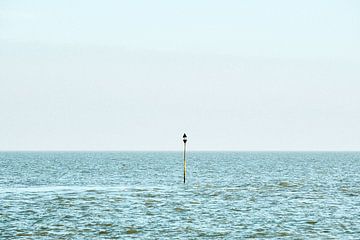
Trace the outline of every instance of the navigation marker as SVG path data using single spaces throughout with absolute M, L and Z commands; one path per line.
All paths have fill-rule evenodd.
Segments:
M 187 136 L 184 132 L 183 136 L 184 148 L 184 154 L 183 152 L 184 158 L 184 184 L 186 180 L 186 148 Z

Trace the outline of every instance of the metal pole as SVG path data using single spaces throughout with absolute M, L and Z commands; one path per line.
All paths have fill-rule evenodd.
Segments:
M 184 142 L 184 184 L 186 180 L 186 142 Z
M 185 133 L 183 134 L 184 150 L 184 154 L 183 152 L 184 158 L 184 183 L 185 185 L 186 177 L 186 147 L 187 137 Z

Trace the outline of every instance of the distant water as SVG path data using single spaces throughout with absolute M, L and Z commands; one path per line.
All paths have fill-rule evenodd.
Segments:
M 360 153 L 354 152 L 192 152 L 188 153 L 188 183 L 183 184 L 183 169 L 182 154 L 178 152 L 13 152 L 0 154 L 0 239 L 112 239 L 116 238 L 171 239 L 247 238 L 330 239 L 360 239 Z

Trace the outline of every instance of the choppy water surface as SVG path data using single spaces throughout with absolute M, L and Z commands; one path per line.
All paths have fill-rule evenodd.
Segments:
M 277 238 L 300 239 L 308 238 L 325 239 L 358 239 L 360 235 L 360 153 L 351 152 L 327 153 L 287 153 L 265 152 L 261 153 L 241 152 L 190 152 L 188 159 L 188 182 L 184 185 L 182 181 L 182 156 L 180 152 L 89 152 L 41 153 L 14 152 L 0 154 L 0 239 L 20 238 L 29 239 L 60 239 L 169 238 L 187 239 L 192 238 L 206 239 L 213 238 Z

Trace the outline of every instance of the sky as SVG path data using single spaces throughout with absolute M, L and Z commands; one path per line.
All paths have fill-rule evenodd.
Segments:
M 162 0 L 50 1 L 0 0 L 0 150 L 48 151 L 79 150 L 100 151 L 182 150 L 182 133 L 188 133 L 188 150 L 283 151 L 358 151 L 360 147 L 360 0 L 305 0 L 301 1 L 275 0 L 172 1 Z

